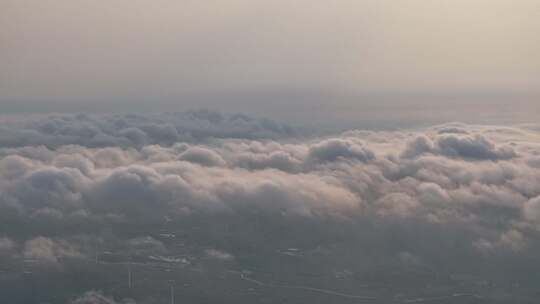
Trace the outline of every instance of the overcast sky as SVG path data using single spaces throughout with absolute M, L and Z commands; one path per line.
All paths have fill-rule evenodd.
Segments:
M 471 104 L 489 111 L 493 106 L 519 102 L 517 120 L 532 119 L 540 89 L 540 3 L 535 0 L 338 0 L 334 1 L 292 0 L 261 1 L 247 0 L 180 1 L 154 0 L 75 1 L 67 0 L 3 0 L 0 15 L 0 108 L 4 111 L 56 112 L 61 111 L 168 111 L 199 107 L 221 110 L 260 113 L 288 118 L 313 106 L 320 112 L 354 116 L 374 106 L 402 107 L 414 101 L 421 101 L 432 109 L 451 104 L 455 111 L 467 113 Z

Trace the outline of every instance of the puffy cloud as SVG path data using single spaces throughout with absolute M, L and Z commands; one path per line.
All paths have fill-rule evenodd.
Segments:
M 225 165 L 225 162 L 221 156 L 212 150 L 200 147 L 190 147 L 183 152 L 179 155 L 179 159 L 184 160 L 191 162 L 200 164 L 206 166 L 221 166 Z
M 370 160 L 375 157 L 374 153 L 360 143 L 349 139 L 331 138 L 333 139 L 326 139 L 309 147 L 309 156 L 317 161 L 334 161 L 340 158 L 348 159 L 349 158 L 365 162 Z
M 175 134 L 161 129 L 159 144 L 125 145 L 97 148 L 90 145 L 32 146 L 0 148 L 0 251 L 3 258 L 16 260 L 17 255 L 48 264 L 61 264 L 75 257 L 81 260 L 107 249 L 124 258 L 131 257 L 143 260 L 152 254 L 172 261 L 186 261 L 185 265 L 212 264 L 211 259 L 245 261 L 247 255 L 260 255 L 272 262 L 272 254 L 287 253 L 329 263 L 348 263 L 360 268 L 375 261 L 406 267 L 423 267 L 437 269 L 438 261 L 445 259 L 454 268 L 465 268 L 483 260 L 487 266 L 498 257 L 519 259 L 539 253 L 540 201 L 540 172 L 535 165 L 540 150 L 531 133 L 517 128 L 514 132 L 491 133 L 492 127 L 458 125 L 461 131 L 436 128 L 392 132 L 352 131 L 326 138 L 298 138 L 273 141 L 267 138 L 203 140 L 192 142 L 168 142 Z M 201 130 L 229 119 L 206 112 Z M 76 131 L 92 137 L 96 130 L 87 126 Z M 62 122 L 43 127 L 51 132 L 62 127 Z M 125 119 L 148 123 L 145 117 L 134 116 Z M 135 138 L 143 133 L 129 131 Z M 121 127 L 130 123 L 114 122 Z M 142 127 L 144 134 L 152 132 Z
M 54 115 L 43 117 L 33 117 L 15 121 L 0 121 L 0 147 L 15 147 L 43 145 L 49 147 L 57 147 L 71 144 L 92 147 L 141 146 L 151 144 L 170 145 L 179 141 L 196 141 L 211 138 L 278 138 L 290 136 L 293 132 L 291 127 L 266 119 L 259 119 L 239 114 L 225 114 L 203 110 L 176 113 L 149 115 L 88 115 L 84 114 L 74 115 Z
M 24 249 L 23 253 L 25 258 L 36 260 L 37 262 L 49 264 L 57 264 L 60 259 L 64 258 L 73 257 L 77 257 L 82 256 L 80 252 L 69 244 L 64 241 L 57 241 L 49 238 L 43 237 L 36 237 L 36 238 L 26 241 L 24 245 Z
M 540 193 L 535 183 L 525 183 L 540 178 L 534 169 L 523 166 L 536 156 L 529 151 L 524 163 L 516 157 L 506 158 L 505 150 L 472 130 L 469 135 L 440 135 L 427 132 L 415 136 L 413 140 L 399 133 L 348 132 L 341 137 L 283 144 L 275 141 L 247 141 L 225 140 L 211 145 L 178 143 L 171 146 L 149 145 L 139 149 L 111 147 L 105 148 L 89 148 L 77 146 L 63 146 L 53 150 L 41 147 L 6 148 L 0 151 L 4 157 L 0 160 L 2 193 L 0 205 L 22 216 L 52 220 L 83 215 L 87 218 L 135 218 L 158 219 L 169 213 L 179 215 L 195 211 L 236 212 L 242 208 L 255 207 L 274 212 L 307 216 L 346 213 L 357 209 L 359 214 L 365 211 L 366 204 L 376 206 L 372 210 L 379 215 L 411 216 L 429 209 L 439 216 L 473 212 L 469 209 L 490 205 L 499 208 L 520 209 L 526 198 Z M 478 159 L 495 160 L 500 162 L 470 162 Z M 219 121 L 225 119 L 219 115 L 208 119 Z M 527 178 L 518 183 L 522 177 L 518 172 L 527 173 Z M 390 142 L 395 148 L 389 149 Z
M 440 128 L 437 128 L 437 132 L 440 134 L 468 134 L 469 132 L 464 128 L 456 126 L 444 126 Z
M 445 135 L 437 137 L 436 144 L 440 153 L 449 156 L 470 159 L 479 159 L 481 160 L 486 159 L 491 160 L 508 159 L 516 156 L 516 154 L 511 147 L 496 147 L 495 144 L 490 141 L 485 137 L 481 135 L 469 136 Z
M 496 160 L 509 159 L 515 157 L 516 153 L 512 147 L 505 145 L 498 146 L 481 134 L 470 135 L 452 134 L 444 134 L 435 136 L 434 141 L 425 135 L 421 135 L 408 143 L 406 148 L 401 157 L 412 158 L 427 153 L 438 154 L 454 158 L 469 160 Z
M 301 172 L 306 165 L 309 147 L 306 143 L 287 143 L 285 144 L 274 141 L 235 141 L 225 143 L 220 151 L 231 166 L 254 170 L 259 170 L 272 168 L 287 172 Z
M 86 157 L 80 154 L 61 154 L 53 159 L 52 164 L 53 165 L 58 168 L 71 168 L 79 170 L 81 173 L 86 175 L 90 173 L 94 170 L 95 164 Z
M 430 138 L 424 135 L 420 135 L 413 140 L 408 142 L 405 150 L 403 151 L 402 156 L 408 158 L 410 158 L 415 157 L 424 153 L 431 152 L 434 150 L 434 145 Z
M 433 183 L 421 183 L 418 188 L 418 198 L 424 205 L 431 206 L 439 204 L 443 206 L 448 204 L 450 200 L 448 193 L 437 184 Z
M 415 214 L 415 209 L 419 207 L 419 202 L 405 193 L 391 193 L 383 196 L 375 202 L 378 210 L 377 213 L 383 216 L 388 216 L 407 217 Z

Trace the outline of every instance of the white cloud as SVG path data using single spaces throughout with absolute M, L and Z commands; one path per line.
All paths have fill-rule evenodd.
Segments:
M 266 220 L 261 225 L 281 223 L 292 231 L 310 223 L 316 223 L 320 234 L 326 235 L 326 225 L 357 225 L 361 231 L 373 220 L 381 230 L 365 229 L 362 240 L 383 251 L 388 250 L 373 240 L 393 239 L 388 234 L 395 234 L 399 244 L 414 244 L 418 241 L 406 232 L 411 231 L 434 244 L 413 253 L 427 260 L 445 240 L 435 236 L 435 229 L 457 233 L 461 251 L 490 248 L 518 255 L 537 248 L 535 227 L 540 227 L 540 172 L 529 164 L 540 154 L 536 144 L 521 136 L 521 129 L 493 137 L 489 136 L 492 127 L 460 125 L 459 130 L 435 128 L 418 131 L 374 132 L 353 131 L 331 137 L 288 140 L 248 139 L 224 139 L 191 143 L 177 142 L 165 145 L 146 145 L 142 147 L 116 147 L 96 148 L 68 145 L 53 149 L 40 146 L 0 148 L 0 218 L 7 223 L 5 236 L 14 242 L 23 244 L 22 255 L 51 263 L 60 263 L 62 258 L 86 253 L 91 247 L 76 236 L 100 237 L 100 225 L 121 225 L 127 229 L 148 225 L 163 225 L 165 217 L 176 224 L 207 217 L 202 231 L 215 229 L 226 222 L 249 223 L 255 215 Z M 116 235 L 111 239 L 134 252 L 167 254 L 167 243 L 145 235 L 126 238 Z M 17 231 L 23 222 L 31 235 L 25 238 L 18 236 Z M 353 238 L 350 231 L 343 227 L 340 238 Z M 398 252 L 387 253 L 394 258 L 402 252 L 412 251 L 402 247 Z M 398 222 L 404 228 L 391 233 Z M 78 231 L 71 231 L 62 227 L 77 227 Z M 238 254 L 229 248 L 225 248 L 232 254 Z M 279 243 L 276 238 L 267 241 Z

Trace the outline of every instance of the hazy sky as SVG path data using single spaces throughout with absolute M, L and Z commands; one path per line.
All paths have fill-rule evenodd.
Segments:
M 537 103 L 540 84 L 540 2 L 533 0 L 340 0 L 333 1 L 293 0 L 258 1 L 254 0 L 175 1 L 159 0 L 150 1 L 132 0 L 96 1 L 82 0 L 3 0 L 0 15 L 0 107 L 6 111 L 104 111 L 171 110 L 198 107 L 251 112 L 287 112 L 286 105 L 297 104 L 300 110 L 307 105 L 338 111 L 357 112 L 382 102 L 395 106 L 419 99 L 430 105 L 456 103 L 501 104 L 518 101 L 527 109 Z
M 132 304 L 168 303 L 170 295 L 185 303 L 353 303 L 408 303 L 424 301 L 442 303 L 537 303 L 540 267 L 540 0 L 0 0 L 0 303 L 99 303 Z

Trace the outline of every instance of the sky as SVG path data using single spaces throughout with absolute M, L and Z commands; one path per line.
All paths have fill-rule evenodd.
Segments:
M 540 265 L 540 2 L 536 0 L 248 0 L 107 0 L 0 0 L 0 303 L 139 304 L 169 303 L 176 289 L 177 303 L 347 303 L 360 300 L 367 303 L 537 303 Z
M 416 115 L 408 110 L 413 106 L 427 112 L 421 119 L 441 116 L 440 122 L 467 118 L 471 106 L 482 109 L 476 117 L 480 122 L 493 121 L 492 116 L 508 113 L 507 104 L 511 114 L 500 120 L 522 122 L 535 119 L 540 87 L 540 4 L 534 0 L 480 0 L 428 1 L 418 0 L 310 1 L 247 1 L 243 0 L 183 1 L 156 0 L 70 1 L 3 0 L 0 15 L 0 107 L 5 112 L 94 112 L 180 111 L 195 108 L 262 114 L 289 121 L 310 119 L 354 121 L 356 117 L 388 117 L 387 108 L 406 113 L 402 120 Z

